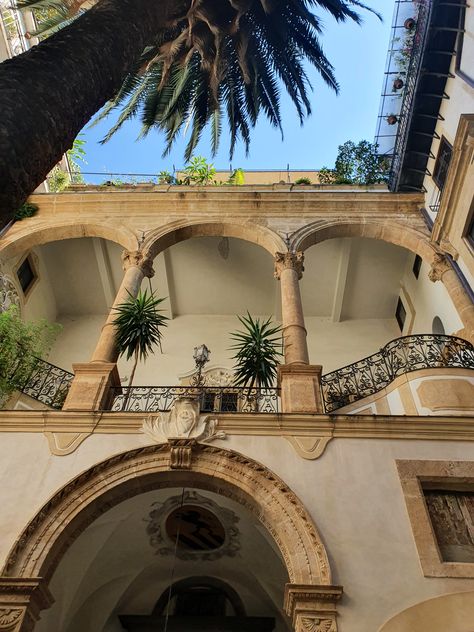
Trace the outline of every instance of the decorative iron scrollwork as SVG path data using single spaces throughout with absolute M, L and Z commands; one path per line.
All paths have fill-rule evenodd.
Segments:
M 42 359 L 38 359 L 33 371 L 30 375 L 27 381 L 21 390 L 25 394 L 39 401 L 56 409 L 61 409 L 70 387 L 74 375 Z
M 474 369 L 474 346 L 466 340 L 452 336 L 429 334 L 403 336 L 391 341 L 378 352 L 359 361 L 322 376 L 322 390 L 325 409 L 328 413 L 378 392 L 400 375 L 420 369 L 431 368 L 456 367 Z

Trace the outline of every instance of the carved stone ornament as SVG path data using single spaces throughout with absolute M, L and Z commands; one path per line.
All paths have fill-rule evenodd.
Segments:
M 304 253 L 300 251 L 296 252 L 291 252 L 281 253 L 277 252 L 275 255 L 275 266 L 274 275 L 276 279 L 280 279 L 282 271 L 286 269 L 291 269 L 296 271 L 299 280 L 302 278 L 302 274 L 304 270 Z
M 148 253 L 140 250 L 133 251 L 125 250 L 121 254 L 123 270 L 127 270 L 129 267 L 134 266 L 141 268 L 145 276 L 149 278 L 154 277 L 153 260 Z
M 429 274 L 429 278 L 432 282 L 441 281 L 444 274 L 448 271 L 452 270 L 452 266 L 450 265 L 449 261 L 445 255 L 441 253 L 436 253 L 433 260 Z
M 0 272 L 0 313 L 5 311 L 12 305 L 16 305 L 19 309 L 20 305 L 20 300 L 18 292 L 16 287 L 12 279 L 6 275 Z
M 217 430 L 218 421 L 200 413 L 199 400 L 188 397 L 176 398 L 169 412 L 162 412 L 144 419 L 141 431 L 157 443 L 169 442 L 173 439 L 193 439 L 200 442 L 208 442 L 217 439 L 225 439 L 226 435 L 223 431 Z
M 334 619 L 322 618 L 305 617 L 301 617 L 301 629 L 296 632 L 337 632 L 336 623 Z
M 173 555 L 182 560 L 192 560 L 211 561 L 225 557 L 235 557 L 241 547 L 240 532 L 237 526 L 240 518 L 232 511 L 219 505 L 212 500 L 194 491 L 186 491 L 184 495 L 180 494 L 169 498 L 164 503 L 158 502 L 153 503 L 148 517 L 144 519 L 147 524 L 146 530 L 151 547 L 155 550 L 156 555 L 164 556 Z M 171 513 L 185 505 L 199 506 L 215 515 L 224 528 L 225 536 L 223 544 L 215 550 L 195 550 L 176 547 L 175 542 L 171 540 L 166 531 L 166 521 Z
M 23 609 L 19 608 L 0 608 L 0 630 L 15 630 L 16 624 L 20 623 L 23 613 Z

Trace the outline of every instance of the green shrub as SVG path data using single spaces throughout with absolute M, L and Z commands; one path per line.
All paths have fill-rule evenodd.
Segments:
M 310 179 L 306 177 L 301 177 L 296 180 L 294 184 L 297 185 L 311 185 L 312 183 Z
M 30 202 L 26 202 L 15 212 L 14 219 L 18 221 L 27 218 L 34 216 L 37 212 L 39 207 L 35 204 Z

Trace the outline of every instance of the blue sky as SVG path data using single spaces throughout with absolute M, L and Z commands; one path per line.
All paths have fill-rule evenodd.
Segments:
M 363 12 L 363 23 L 361 27 L 352 23 L 338 24 L 323 12 L 324 32 L 322 42 L 327 56 L 334 66 L 340 87 L 340 95 L 335 95 L 323 82 L 314 71 L 309 73 L 314 90 L 312 94 L 312 114 L 301 127 L 289 98 L 282 98 L 282 111 L 284 138 L 261 117 L 253 133 L 249 156 L 245 156 L 244 147 L 239 142 L 231 166 L 247 169 L 284 169 L 289 163 L 290 169 L 315 169 L 324 165 L 333 167 L 338 145 L 348 140 L 358 141 L 364 138 L 372 141 L 375 131 L 394 2 L 383 0 L 366 0 L 383 15 L 383 23 L 370 13 Z M 86 140 L 87 162 L 82 171 L 106 173 L 137 173 L 156 174 L 160 171 L 183 167 L 184 139 L 177 142 L 169 157 L 161 158 L 164 145 L 162 135 L 152 131 L 145 140 L 136 140 L 140 130 L 139 120 L 130 121 L 107 143 L 101 146 L 98 142 L 113 123 L 111 119 L 93 127 L 84 129 L 82 138 Z M 228 145 L 224 129 L 219 153 L 213 159 L 210 154 L 210 144 L 204 135 L 197 152 L 213 162 L 219 170 L 229 168 Z M 105 178 L 86 176 L 87 181 L 100 181 Z

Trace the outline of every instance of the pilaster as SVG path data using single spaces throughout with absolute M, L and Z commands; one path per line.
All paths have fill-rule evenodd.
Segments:
M 39 618 L 41 610 L 48 608 L 52 605 L 53 599 L 48 589 L 41 578 L 12 578 L 0 577 L 0 632 L 31 632 Z
M 284 607 L 287 615 L 291 618 L 294 632 L 337 632 L 336 608 L 343 592 L 342 586 L 324 585 L 309 585 L 287 584 L 285 590 L 285 596 Z

